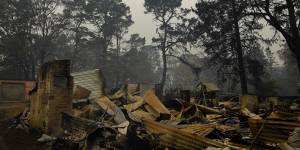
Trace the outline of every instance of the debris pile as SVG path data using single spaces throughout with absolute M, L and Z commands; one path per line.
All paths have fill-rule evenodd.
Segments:
M 68 69 L 69 61 L 58 61 L 44 65 L 39 73 L 38 84 L 32 96 L 30 109 L 25 110 L 23 114 L 19 116 L 15 124 L 31 133 L 32 128 L 41 130 L 43 134 L 37 141 L 41 142 L 50 143 L 52 149 L 128 149 L 132 150 L 147 149 L 176 149 L 180 150 L 215 149 L 280 149 L 285 150 L 299 147 L 300 132 L 300 114 L 296 105 L 288 108 L 267 97 L 262 100 L 256 96 L 247 95 L 223 99 L 214 98 L 212 93 L 205 100 L 205 95 L 198 97 L 192 97 L 188 94 L 180 98 L 176 97 L 158 97 L 153 86 L 142 86 L 131 84 L 125 85 L 112 94 L 105 94 L 103 90 L 103 80 L 100 70 L 74 74 L 74 85 Z
M 229 106 L 225 106 L 223 101 L 218 106 L 213 108 L 195 103 L 190 103 L 180 99 L 174 99 L 168 102 L 162 101 L 156 95 L 153 89 L 145 90 L 143 95 L 135 91 L 129 93 L 128 86 L 124 86 L 114 94 L 103 96 L 92 101 L 79 110 L 84 118 L 76 124 L 74 132 L 84 131 L 84 134 L 80 138 L 83 143 L 108 149 L 140 149 L 146 147 L 150 149 L 162 149 L 166 147 L 174 149 L 212 149 L 216 148 L 223 149 L 247 149 L 250 147 L 258 149 L 267 149 L 295 145 L 290 142 L 296 140 L 291 140 L 292 133 L 296 131 L 300 127 L 299 116 L 297 113 L 291 113 L 275 111 L 266 116 L 266 113 L 260 115 L 253 113 L 249 110 L 256 111 L 258 106 L 252 107 L 253 103 L 248 102 L 258 97 L 248 96 L 241 96 L 240 99 L 249 99 L 247 100 L 240 100 L 241 104 L 236 104 Z M 73 125 L 67 125 L 64 130 L 68 130 Z M 78 143 L 78 140 L 70 140 L 74 143 Z M 94 142 L 86 142 L 86 140 L 91 140 Z M 88 127 L 83 125 L 88 123 Z M 90 108 L 88 112 L 86 108 Z M 80 137 L 76 133 L 75 136 Z

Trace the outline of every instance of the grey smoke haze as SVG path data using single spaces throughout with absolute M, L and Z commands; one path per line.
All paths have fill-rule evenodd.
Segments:
M 130 34 L 138 33 L 142 36 L 146 37 L 147 43 L 147 44 L 151 44 L 152 38 L 156 36 L 155 30 L 157 26 L 157 23 L 153 21 L 153 16 L 150 14 L 145 14 L 144 11 L 145 11 L 144 4 L 144 0 L 123 0 L 123 2 L 127 4 L 130 7 L 132 16 L 134 23 L 129 29 L 129 33 L 127 36 L 128 38 Z M 197 2 L 197 0 L 183 0 L 182 3 L 182 7 L 187 8 L 195 7 L 195 5 Z M 263 36 L 267 37 L 271 37 L 274 35 L 274 31 L 271 30 L 269 26 L 262 31 Z M 274 53 L 278 53 L 276 52 L 282 48 L 279 46 L 285 42 L 280 40 L 278 44 L 274 44 L 271 48 Z M 275 55 L 277 61 L 280 66 L 283 63 L 279 60 L 278 55 Z
M 135 23 L 129 28 L 129 35 L 131 34 L 138 33 L 142 36 L 145 36 L 147 41 L 147 44 L 150 44 L 151 42 L 152 37 L 156 36 L 155 30 L 156 28 L 156 24 L 153 20 L 153 16 L 150 14 L 144 14 L 145 9 L 144 6 L 144 0 L 123 0 L 123 2 L 127 4 L 130 7 L 132 15 L 132 18 Z M 182 7 L 187 8 L 189 8 L 194 7 L 197 1 L 198 0 L 183 0 L 182 3 Z

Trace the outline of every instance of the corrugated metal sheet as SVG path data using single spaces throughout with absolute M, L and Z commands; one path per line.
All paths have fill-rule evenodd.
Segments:
M 300 127 L 300 121 L 296 118 L 292 119 L 288 117 L 283 117 L 285 118 L 267 118 L 266 120 L 260 119 L 256 119 L 250 118 L 248 119 L 250 128 L 254 136 L 256 136 L 259 133 L 258 139 L 259 140 L 264 142 L 273 143 L 283 143 L 287 142 L 291 134 L 295 129 Z M 263 125 L 263 129 L 259 132 L 259 131 L 262 125 Z
M 82 72 L 72 73 L 71 75 L 73 76 L 74 80 L 74 87 L 78 86 L 77 85 L 85 88 L 91 91 L 91 94 L 89 98 L 93 98 L 92 99 L 96 98 L 100 98 L 103 94 L 103 77 L 102 72 L 98 69 L 94 70 L 91 70 Z
M 225 144 L 218 141 L 215 141 L 211 139 L 194 134 L 174 127 L 163 124 L 144 118 L 142 120 L 145 126 L 147 132 L 159 136 L 160 142 L 163 145 L 171 148 L 183 150 L 194 150 L 205 149 L 205 147 L 212 147 L 223 148 L 227 147 L 234 150 L 239 150 L 243 148 L 241 148 L 230 145 Z

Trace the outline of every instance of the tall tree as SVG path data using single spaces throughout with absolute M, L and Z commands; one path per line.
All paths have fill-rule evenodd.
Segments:
M 86 12 L 87 6 L 86 0 L 63 0 L 64 8 L 64 18 L 69 19 L 70 23 L 67 30 L 71 31 L 72 42 L 73 48 L 71 56 L 72 64 L 72 69 L 77 70 L 77 66 L 80 66 L 80 59 L 81 59 L 80 55 L 81 49 L 85 46 L 87 42 L 90 37 L 91 32 L 89 28 L 87 26 L 88 21 L 88 17 Z
M 241 37 L 239 21 L 241 17 L 237 14 L 241 14 L 241 10 L 242 12 L 245 6 L 239 5 L 241 6 L 239 9 L 235 6 L 237 6 L 236 0 L 231 0 L 232 13 L 233 17 L 233 23 L 234 33 L 235 47 L 237 55 L 238 63 L 238 71 L 240 78 L 242 93 L 243 94 L 248 94 L 247 81 L 245 70 L 243 55 L 243 50 L 241 41 Z
M 109 45 L 111 45 L 113 37 L 116 35 L 117 38 L 120 38 L 122 31 L 126 30 L 133 22 L 131 19 L 130 10 L 130 8 L 120 0 L 88 0 L 87 3 L 88 1 L 87 11 L 90 18 L 90 22 L 93 24 L 97 31 L 97 34 L 93 35 L 101 42 L 102 48 L 101 46 L 102 55 L 101 53 L 102 56 L 100 60 L 101 67 L 105 68 L 107 60 L 107 54 L 109 47 Z
M 122 60 L 122 66 L 120 63 L 120 65 L 122 69 L 122 73 L 121 81 L 124 83 L 128 82 L 128 80 L 132 82 L 134 82 L 132 81 L 136 82 L 139 80 L 142 73 L 143 72 L 145 72 L 145 69 L 144 71 L 140 71 L 140 66 L 144 66 L 140 64 L 144 62 L 141 60 L 146 58 L 145 57 L 141 56 L 141 48 L 146 45 L 145 44 L 146 40 L 138 34 L 132 34 L 130 37 L 130 39 L 124 42 L 128 45 L 125 49 L 127 50 L 125 51 Z M 152 69 L 148 68 L 146 68 L 150 70 Z M 134 80 L 134 79 L 138 79 L 135 81 Z
M 61 14 L 57 12 L 58 7 L 61 5 L 60 0 L 32 0 L 33 2 L 33 6 L 32 11 L 34 12 L 35 18 L 35 23 L 34 30 L 36 35 L 37 35 L 35 39 L 36 43 L 36 53 L 39 55 L 36 58 L 38 64 L 42 64 L 46 61 L 47 57 L 50 57 L 52 52 L 53 40 L 59 36 L 66 28 L 69 22 L 69 20 L 65 18 Z
M 15 0 L 5 0 L 1 1 L 0 12 L 1 10 L 0 21 L 0 36 L 2 43 L 2 48 L 5 53 L 6 58 L 7 66 L 11 66 L 14 73 L 19 78 L 34 79 L 37 65 L 44 63 L 47 59 L 51 59 L 55 58 L 54 53 L 54 49 L 55 45 L 54 42 L 62 33 L 68 23 L 68 19 L 62 17 L 59 13 L 58 8 L 61 4 L 59 0 L 21 0 L 23 1 Z
M 288 46 L 290 51 L 295 55 L 298 65 L 298 71 L 300 71 L 300 1 L 298 0 L 251 0 L 252 6 L 252 10 L 253 10 L 252 14 L 261 17 L 277 30 L 284 38 Z
M 163 69 L 162 76 L 160 84 L 160 89 L 161 93 L 163 91 L 166 80 L 167 72 L 167 55 L 174 43 L 172 36 L 172 31 L 174 31 L 174 19 L 179 17 L 179 13 L 182 1 L 183 0 L 175 0 L 171 1 L 163 0 L 145 0 L 144 7 L 146 8 L 146 12 L 144 13 L 149 13 L 153 14 L 154 18 L 154 21 L 158 22 L 159 26 L 156 31 L 158 35 L 158 37 L 157 38 L 153 38 L 153 42 L 159 43 L 159 47 L 161 52 L 162 57 Z
M 259 95 L 263 95 L 268 93 L 266 92 L 271 92 L 271 90 L 269 91 L 265 91 L 265 89 L 263 89 L 265 83 L 269 82 L 272 80 L 268 79 L 267 82 L 264 81 L 264 77 L 268 76 L 267 68 L 269 64 L 268 65 L 268 60 L 261 47 L 259 43 L 257 42 L 252 42 L 252 46 L 251 51 L 246 51 L 245 58 L 244 56 L 245 64 L 245 68 L 247 71 L 249 84 L 250 84 L 254 86 L 254 92 Z
M 257 42 L 259 38 L 259 35 L 257 31 L 261 29 L 262 27 L 257 21 L 255 17 L 250 17 L 246 15 L 250 4 L 243 0 L 218 0 L 210 1 L 201 1 L 196 5 L 197 9 L 195 11 L 198 17 L 198 22 L 195 28 L 196 37 L 200 37 L 201 45 L 205 48 L 205 52 L 211 57 L 211 61 L 216 64 L 220 65 L 220 71 L 227 74 L 228 68 L 234 73 L 237 73 L 240 79 L 242 95 L 248 93 L 246 72 L 244 63 L 245 63 L 244 59 L 246 51 L 250 51 L 254 48 L 253 43 Z
M 33 79 L 35 72 L 35 67 L 32 62 L 35 58 L 32 49 L 32 43 L 33 45 L 32 36 L 32 32 L 34 25 L 34 14 L 32 11 L 33 4 L 31 0 L 17 1 L 19 0 L 4 0 L 0 2 L 0 39 L 1 43 L 0 50 L 1 48 L 1 53 L 4 57 L 3 64 L 5 69 L 5 73 L 6 77 L 11 78 L 20 78 Z

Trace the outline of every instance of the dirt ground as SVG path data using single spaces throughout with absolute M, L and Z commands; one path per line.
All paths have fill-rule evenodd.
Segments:
M 44 150 L 48 149 L 46 145 L 41 144 L 37 142 L 38 137 L 39 139 L 39 134 L 28 133 L 21 129 L 11 128 L 9 128 L 10 124 L 9 122 L 0 122 L 0 150 Z

